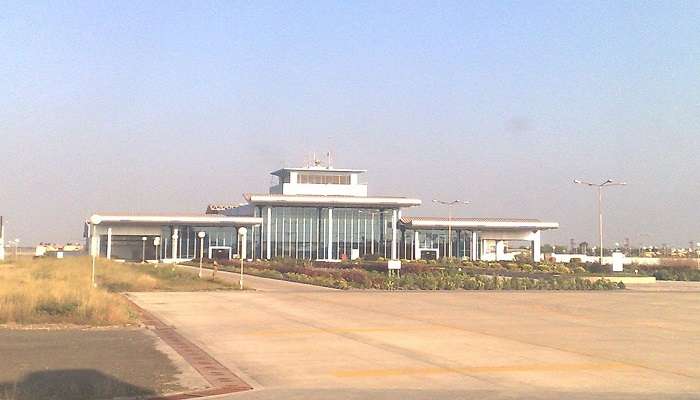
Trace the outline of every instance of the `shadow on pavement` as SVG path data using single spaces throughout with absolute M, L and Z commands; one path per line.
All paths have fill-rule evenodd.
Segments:
M 17 382 L 0 382 L 0 399 L 8 400 L 86 400 L 155 395 L 152 390 L 136 386 L 119 380 L 94 369 L 67 369 L 65 370 L 52 370 L 29 373 Z

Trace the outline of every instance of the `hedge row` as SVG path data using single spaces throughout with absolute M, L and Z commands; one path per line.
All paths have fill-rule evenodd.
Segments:
M 355 288 L 364 289 L 400 289 L 445 290 L 465 289 L 470 290 L 604 290 L 624 288 L 624 284 L 602 279 L 593 282 L 587 279 L 571 277 L 549 277 L 541 278 L 490 276 L 479 275 L 462 271 L 433 271 L 417 273 L 407 273 L 403 272 L 400 278 L 383 273 L 356 268 L 323 268 L 300 265 L 290 265 L 274 263 L 265 264 L 257 263 L 246 266 L 246 272 L 253 275 L 341 289 Z

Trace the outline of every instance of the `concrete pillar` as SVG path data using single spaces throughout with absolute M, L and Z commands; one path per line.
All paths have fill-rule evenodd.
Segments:
M 266 257 L 268 260 L 271 259 L 271 236 L 272 230 L 271 228 L 272 224 L 271 220 L 272 214 L 271 207 L 267 206 L 267 224 L 266 231 L 267 239 L 266 237 L 267 242 L 266 247 Z
M 480 259 L 477 253 L 478 249 L 478 236 L 476 231 L 472 231 L 470 243 L 470 258 L 472 261 L 476 261 Z
M 391 254 L 392 260 L 396 260 L 397 258 L 397 211 L 398 210 L 394 209 L 392 215 L 392 241 Z
M 505 259 L 505 241 L 503 240 L 497 240 L 496 243 L 496 253 L 495 258 L 496 256 L 496 261 L 500 261 Z
M 414 258 L 418 261 L 421 257 L 419 245 L 419 233 L 418 231 L 414 231 Z
M 171 247 L 172 251 L 172 256 L 173 260 L 178 258 L 178 254 L 177 253 L 178 247 L 179 229 L 175 228 L 174 230 L 173 228 L 172 241 Z
M 533 262 L 538 263 L 541 261 L 541 255 L 540 251 L 541 245 L 541 235 L 539 229 L 538 231 L 534 232 L 533 236 L 532 247 Z
M 329 207 L 328 212 L 328 232 L 327 255 L 327 259 L 333 259 L 333 234 L 332 236 L 333 231 L 332 226 L 333 228 L 333 209 Z
M 107 242 L 106 257 L 107 259 L 111 259 L 112 239 L 112 229 L 110 226 L 107 231 Z

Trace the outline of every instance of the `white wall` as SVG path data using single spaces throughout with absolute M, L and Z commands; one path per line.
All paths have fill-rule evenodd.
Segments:
M 599 262 L 599 256 L 590 256 L 583 254 L 559 254 L 553 253 L 546 256 L 550 257 L 554 257 L 557 262 L 570 263 L 572 259 L 579 259 L 583 262 Z M 623 265 L 637 264 L 642 265 L 659 265 L 661 260 L 662 259 L 656 258 L 628 257 L 623 258 Z M 607 257 L 603 257 L 603 265 L 612 265 L 612 257 Z
M 272 194 L 297 195 L 324 195 L 367 197 L 367 185 L 361 184 L 354 185 L 328 184 L 310 184 L 284 183 L 284 184 L 271 187 L 269 192 Z
M 149 225 L 145 225 L 139 226 L 140 225 L 118 226 L 120 225 L 113 226 L 106 224 L 100 224 L 96 226 L 96 235 L 106 235 L 109 228 L 112 228 L 112 235 L 123 235 L 142 236 L 161 235 L 162 231 L 160 226 Z

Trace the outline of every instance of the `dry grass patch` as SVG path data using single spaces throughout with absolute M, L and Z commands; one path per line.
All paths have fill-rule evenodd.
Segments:
M 91 288 L 91 259 L 87 257 L 60 260 L 52 259 L 20 259 L 12 263 L 0 264 L 0 324 L 42 324 L 47 323 L 92 325 L 99 326 L 131 324 L 137 322 L 137 314 L 128 301 L 116 292 L 129 291 L 152 291 L 159 290 L 182 291 L 231 289 L 235 286 L 222 281 L 210 279 L 200 279 L 190 271 L 174 270 L 168 266 L 162 266 L 125 264 L 99 260 L 96 269 L 97 288 Z

